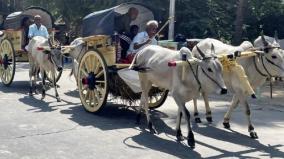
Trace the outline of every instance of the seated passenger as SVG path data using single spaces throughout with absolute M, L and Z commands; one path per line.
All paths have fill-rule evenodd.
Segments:
M 152 21 L 147 22 L 146 27 L 146 31 L 141 32 L 136 35 L 133 40 L 131 44 L 130 45 L 129 49 L 127 53 L 127 57 L 126 57 L 129 63 L 132 61 L 136 53 L 146 46 L 149 45 L 156 45 L 158 44 L 156 39 L 155 38 L 155 34 L 156 36 L 158 26 L 158 22 L 154 20 L 150 20 Z
M 120 38 L 120 44 L 122 49 L 121 52 L 121 58 L 124 59 L 126 58 L 127 52 L 131 43 L 131 42 L 136 35 L 137 35 L 139 28 L 137 25 L 132 25 L 130 28 L 130 33 L 124 36 L 125 35 L 121 35 Z
M 24 47 L 28 44 L 29 40 L 28 35 L 29 29 L 29 25 L 30 27 L 31 22 L 29 18 L 30 17 L 24 17 L 21 24 L 22 34 L 22 47 L 24 50 Z

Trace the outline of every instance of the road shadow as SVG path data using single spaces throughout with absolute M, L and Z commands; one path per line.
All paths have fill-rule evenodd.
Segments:
M 84 108 L 80 106 L 69 107 L 69 109 L 61 110 L 60 113 L 71 115 L 69 119 L 77 123 L 81 126 L 92 126 L 100 129 L 104 131 L 113 130 L 132 128 L 141 132 L 137 135 L 126 138 L 123 142 L 125 144 L 131 148 L 141 148 L 133 146 L 127 144 L 127 140 L 131 139 L 138 144 L 151 149 L 159 151 L 181 158 L 201 158 L 199 153 L 193 151 L 186 145 L 182 143 L 177 142 L 174 137 L 170 137 L 170 140 L 164 139 L 156 135 L 150 134 L 146 128 L 146 118 L 144 115 L 141 119 L 141 122 L 138 126 L 135 122 L 136 116 L 137 115 L 135 109 L 138 109 L 135 107 L 129 107 L 122 105 L 112 104 L 108 103 L 103 109 L 103 111 L 97 114 L 90 113 L 86 112 Z M 159 133 L 164 133 L 175 136 L 175 130 L 167 125 L 163 120 L 164 119 L 169 117 L 165 114 L 157 110 L 152 110 L 152 120 L 155 127 Z
M 241 158 L 251 158 L 251 156 L 247 156 L 245 155 L 251 153 L 255 152 L 258 152 L 267 153 L 259 157 L 267 157 L 272 158 L 276 157 L 283 158 L 284 156 L 284 152 L 281 151 L 276 148 L 284 146 L 283 144 L 273 145 L 265 145 L 259 142 L 258 140 L 252 139 L 248 136 L 239 133 L 233 130 L 228 130 L 220 129 L 210 125 L 206 124 L 202 124 L 202 127 L 197 124 L 193 124 L 193 128 L 194 132 L 202 135 L 208 137 L 225 142 L 231 143 L 245 147 L 248 147 L 248 149 L 236 152 L 231 152 L 227 150 L 221 149 L 217 147 L 210 145 L 210 143 L 206 142 L 197 141 L 197 144 L 204 146 L 222 153 L 222 154 L 215 156 L 209 157 L 209 159 L 232 157 Z
M 76 98 L 81 98 L 79 97 L 79 93 L 78 89 L 74 89 L 76 90 L 69 90 L 68 92 L 64 92 L 65 95 L 68 96 Z
M 24 94 L 28 95 L 29 93 L 30 85 L 29 81 L 13 81 L 11 85 L 8 87 L 7 87 L 2 84 L 0 87 L 0 92 L 7 93 L 13 93 Z M 42 89 L 42 85 L 40 80 L 38 80 L 37 83 L 36 88 L 39 93 L 41 93 Z M 47 82 L 46 87 L 46 91 L 50 91 L 48 90 L 52 89 L 49 82 Z
M 56 110 L 54 107 L 49 106 L 49 104 L 52 102 L 47 102 L 43 100 L 36 99 L 35 97 L 31 96 L 26 96 L 24 97 L 19 99 L 19 101 L 25 104 L 34 107 L 30 109 L 28 109 L 28 111 L 41 112 L 50 112 Z
M 79 105 L 82 103 L 75 103 L 62 99 L 61 98 L 61 102 L 57 102 L 55 96 L 54 96 L 47 94 L 45 95 L 53 98 L 53 100 L 52 101 L 48 101 L 45 99 L 40 101 L 41 95 L 28 96 L 28 95 L 23 97 L 18 100 L 26 105 L 28 105 L 34 108 L 28 109 L 28 111 L 39 112 L 49 112 L 57 110 L 60 107 L 74 105 Z M 34 97 L 37 96 L 39 97 Z M 52 104 L 55 103 L 57 104 Z
M 13 81 L 13 83 L 8 87 L 4 86 L 1 82 L 0 91 L 0 92 L 7 93 L 13 93 L 24 94 L 28 94 L 29 90 L 29 81 Z
M 151 134 L 147 131 L 143 130 L 137 135 L 124 139 L 123 143 L 129 147 L 131 148 L 142 149 L 149 149 L 162 152 L 182 159 L 197 159 L 202 158 L 200 154 L 189 147 L 183 143 L 179 143 L 175 141 L 161 138 L 158 136 Z M 129 139 L 142 146 L 134 146 L 129 143 L 128 142 Z

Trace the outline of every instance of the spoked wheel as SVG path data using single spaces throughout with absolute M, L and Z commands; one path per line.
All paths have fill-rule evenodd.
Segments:
M 80 96 L 81 101 L 85 109 L 90 112 L 96 112 L 100 111 L 105 104 L 107 99 L 108 93 L 108 69 L 105 60 L 101 54 L 101 53 L 95 50 L 88 50 L 82 57 L 79 63 L 79 69 L 77 78 L 78 88 Z
M 12 44 L 10 40 L 6 39 L 3 39 L 0 45 L 0 77 L 2 81 L 2 82 L 5 86 L 9 86 L 12 82 L 15 74 L 15 52 Z
M 163 104 L 167 98 L 168 92 L 168 90 L 159 90 L 156 94 L 156 96 L 149 97 L 149 107 L 150 109 L 154 109 L 158 108 L 163 105 Z M 155 89 L 157 89 L 156 87 Z M 153 87 L 152 88 L 153 90 Z

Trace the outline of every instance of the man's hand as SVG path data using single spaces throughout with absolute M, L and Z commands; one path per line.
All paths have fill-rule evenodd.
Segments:
M 151 43 L 152 39 L 150 38 L 146 40 L 148 41 L 145 42 L 145 44 L 147 44 Z

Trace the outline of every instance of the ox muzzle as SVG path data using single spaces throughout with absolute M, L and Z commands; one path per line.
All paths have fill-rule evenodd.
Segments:
M 225 88 L 221 88 L 220 94 L 223 95 L 228 93 L 228 90 Z

